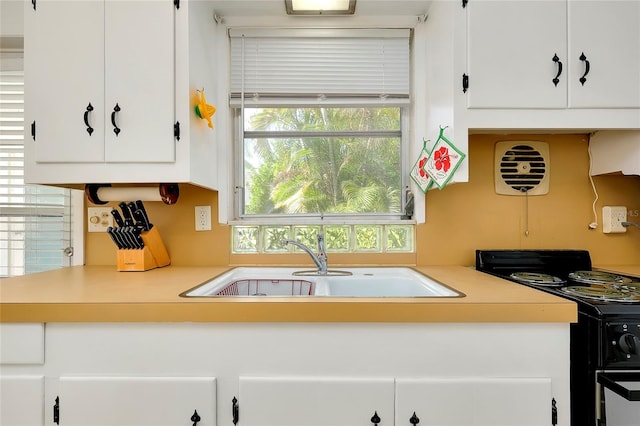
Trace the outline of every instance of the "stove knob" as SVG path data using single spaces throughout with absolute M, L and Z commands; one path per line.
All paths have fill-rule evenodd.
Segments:
M 634 335 L 630 333 L 625 333 L 620 337 L 619 342 L 619 347 L 622 352 L 628 354 L 638 354 L 640 347 L 640 339 Z

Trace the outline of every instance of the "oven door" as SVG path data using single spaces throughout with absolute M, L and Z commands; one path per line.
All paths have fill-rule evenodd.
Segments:
M 640 371 L 634 371 L 615 372 L 605 371 L 598 372 L 596 377 L 598 385 L 599 405 L 598 425 L 603 426 L 637 426 L 640 415 Z

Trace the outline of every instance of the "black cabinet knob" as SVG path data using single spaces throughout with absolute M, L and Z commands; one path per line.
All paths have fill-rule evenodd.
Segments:
M 197 426 L 197 423 L 200 422 L 201 419 L 197 412 L 197 410 L 194 410 L 194 414 L 193 414 L 190 419 L 192 423 L 193 421 L 193 426 Z

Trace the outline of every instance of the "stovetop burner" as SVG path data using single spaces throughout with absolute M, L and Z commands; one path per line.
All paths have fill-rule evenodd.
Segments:
M 640 283 L 636 284 L 593 284 L 589 286 L 570 286 L 561 288 L 561 291 L 574 296 L 606 302 L 640 303 Z
M 610 317 L 618 315 L 630 316 L 637 318 L 640 301 L 640 279 L 635 279 L 608 272 L 593 270 L 589 254 L 586 250 L 476 250 L 476 269 L 484 272 L 575 301 L 578 305 L 579 313 L 598 318 Z
M 633 282 L 629 278 L 606 272 L 602 271 L 585 270 L 583 271 L 576 271 L 569 274 L 569 279 L 579 283 L 588 284 L 605 284 L 609 283 L 614 284 L 627 284 Z
M 558 277 L 551 275 L 542 273 L 534 272 L 516 272 L 511 274 L 510 273 L 510 277 L 515 280 L 522 283 L 527 284 L 546 287 L 557 287 L 561 286 L 566 283 L 566 281 Z

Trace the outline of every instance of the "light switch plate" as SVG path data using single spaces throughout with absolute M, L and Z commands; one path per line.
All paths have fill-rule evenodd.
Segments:
M 89 207 L 87 216 L 88 220 L 88 232 L 106 232 L 107 228 L 113 225 L 113 218 L 111 214 L 112 207 Z

